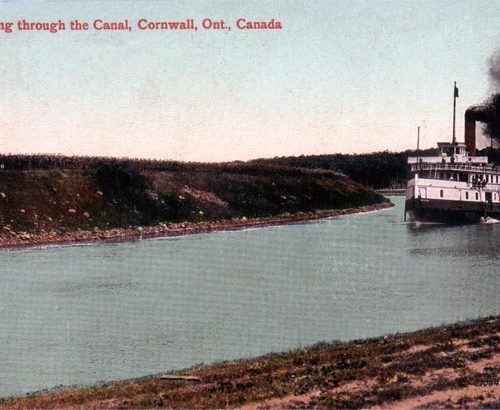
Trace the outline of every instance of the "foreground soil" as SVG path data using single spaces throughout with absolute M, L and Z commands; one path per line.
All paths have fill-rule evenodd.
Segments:
M 404 334 L 338 344 L 323 344 L 287 353 L 273 354 L 254 359 L 223 363 L 187 370 L 167 379 L 154 376 L 83 389 L 45 393 L 0 401 L 0 408 L 146 408 L 157 407 L 180 408 L 307 408 L 500 408 L 500 317 L 490 317 L 481 320 L 445 326 Z
M 377 204 L 353 208 L 332 210 L 321 210 L 313 212 L 300 212 L 292 214 L 287 213 L 276 216 L 249 218 L 243 217 L 217 221 L 187 222 L 163 224 L 152 226 L 128 228 L 119 228 L 103 230 L 97 229 L 90 231 L 83 231 L 79 230 L 67 233 L 59 233 L 53 232 L 38 234 L 13 235 L 6 237 L 0 237 L 0 248 L 10 248 L 68 244 L 85 243 L 105 240 L 109 241 L 126 240 L 166 236 L 176 236 L 226 230 L 239 230 L 248 228 L 296 223 L 346 215 L 375 211 L 395 206 L 390 202 L 385 202 Z

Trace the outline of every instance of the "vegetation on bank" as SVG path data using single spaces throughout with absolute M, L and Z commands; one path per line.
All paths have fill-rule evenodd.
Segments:
M 411 150 L 400 152 L 390 152 L 386 151 L 366 154 L 333 154 L 300 156 L 296 157 L 279 157 L 264 159 L 259 159 L 252 161 L 255 163 L 272 164 L 291 167 L 299 167 L 309 169 L 321 169 L 337 171 L 344 174 L 353 180 L 365 186 L 375 189 L 382 189 L 405 188 L 407 179 L 407 157 L 412 156 L 428 156 L 437 155 L 437 148 L 417 151 Z M 488 156 L 491 162 L 500 165 L 500 149 L 485 148 L 477 152 L 477 156 Z
M 366 408 L 375 406 L 399 408 L 500 408 L 500 317 L 491 317 L 485 319 L 413 332 L 345 343 L 325 343 L 288 353 L 272 354 L 255 359 L 243 360 L 190 369 L 176 374 L 187 378 L 173 377 L 166 379 L 156 376 L 73 390 L 34 394 L 24 397 L 0 400 L 0 409 L 17 408 L 155 408 L 159 407 L 178 408 L 314 408 Z
M 33 234 L 63 234 L 80 230 L 89 231 L 173 223 L 224 220 L 235 218 L 251 218 L 275 216 L 285 213 L 309 212 L 332 209 L 343 209 L 381 203 L 387 201 L 382 196 L 336 172 L 293 168 L 267 164 L 243 163 L 225 163 L 215 164 L 123 159 L 37 156 L 5 156 L 0 156 L 0 237 L 28 237 Z
M 416 155 L 416 151 L 392 152 L 385 151 L 376 153 L 364 154 L 333 154 L 300 156 L 296 157 L 278 157 L 266 159 L 258 159 L 253 162 L 257 163 L 272 164 L 283 166 L 331 170 L 343 173 L 353 180 L 363 185 L 374 189 L 395 188 L 400 188 L 405 186 L 407 178 L 407 157 Z M 419 155 L 434 155 L 437 151 L 432 149 L 419 151 Z

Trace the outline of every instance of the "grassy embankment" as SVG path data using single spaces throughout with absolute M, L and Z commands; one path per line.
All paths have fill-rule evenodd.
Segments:
M 258 358 L 224 363 L 190 369 L 176 374 L 189 377 L 193 380 L 166 380 L 156 376 L 73 390 L 34 394 L 25 397 L 0 400 L 0 409 L 17 408 L 143 408 L 158 407 L 181 408 L 223 408 L 228 407 L 261 408 L 365 408 L 369 407 L 388 408 L 500 408 L 500 317 L 486 319 L 418 331 L 411 333 L 336 344 L 322 344 L 288 353 L 272 354 Z
M 0 173 L 0 242 L 31 242 L 35 237 L 48 238 L 84 231 L 98 233 L 106 230 L 176 224 L 175 229 L 192 228 L 210 221 L 233 222 L 240 225 L 253 218 L 266 218 L 278 216 L 288 217 L 302 213 L 301 219 L 313 218 L 325 210 L 353 208 L 388 203 L 383 197 L 337 173 L 330 171 L 297 169 L 271 165 L 238 163 L 210 164 L 108 159 L 102 158 L 28 157 L 0 156 L 0 164 L 4 165 Z M 215 224 L 206 230 L 218 229 Z

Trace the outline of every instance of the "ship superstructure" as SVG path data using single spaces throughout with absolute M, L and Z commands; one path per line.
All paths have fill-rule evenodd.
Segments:
M 478 221 L 482 218 L 500 218 L 500 168 L 489 164 L 487 156 L 475 156 L 469 154 L 466 143 L 438 143 L 439 155 L 432 157 L 408 157 L 408 168 L 409 176 L 407 184 L 405 210 L 405 218 L 407 214 L 411 221 L 455 223 L 474 222 Z

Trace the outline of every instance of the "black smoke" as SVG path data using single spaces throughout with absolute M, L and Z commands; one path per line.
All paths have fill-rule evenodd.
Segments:
M 496 49 L 488 60 L 488 70 L 490 85 L 492 93 L 496 94 L 500 93 L 500 49 Z
M 491 94 L 485 101 L 480 104 L 469 107 L 465 113 L 465 117 L 466 121 L 478 121 L 484 123 L 485 125 L 484 133 L 489 137 L 496 140 L 500 140 L 500 49 L 497 49 L 488 60 L 488 72 Z
M 477 105 L 472 106 L 467 109 L 465 113 L 465 119 L 468 121 L 477 121 L 485 123 L 491 122 L 494 115 L 494 105 L 489 102 L 490 101 L 485 101 L 484 103 Z

